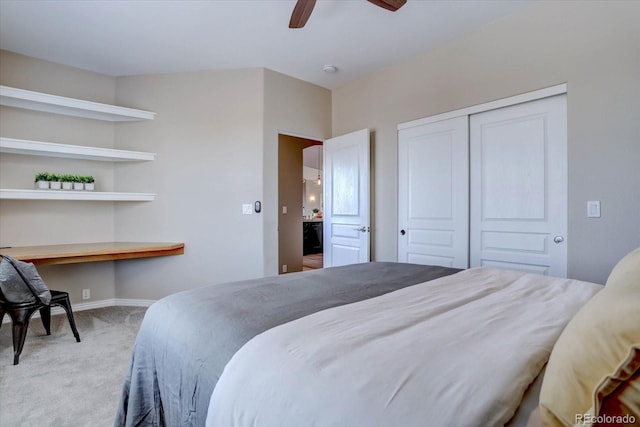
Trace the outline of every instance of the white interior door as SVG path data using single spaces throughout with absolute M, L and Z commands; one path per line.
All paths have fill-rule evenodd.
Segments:
M 324 267 L 344 265 L 367 262 L 370 260 L 370 200 L 369 196 L 370 182 L 370 141 L 368 128 L 324 141 L 324 199 L 325 203 L 324 220 Z
M 471 183 L 470 240 L 471 266 L 490 266 L 520 270 L 566 278 L 567 247 L 566 243 L 567 223 L 567 161 L 566 94 L 472 115 L 470 121 L 470 179 Z
M 399 130 L 399 218 L 398 261 L 420 264 L 437 265 L 458 268 L 468 268 L 468 247 L 469 243 L 468 226 L 469 209 L 468 204 L 469 185 L 468 116 L 451 119 Z

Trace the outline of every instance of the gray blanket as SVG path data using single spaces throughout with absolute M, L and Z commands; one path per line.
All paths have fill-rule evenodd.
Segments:
M 368 263 L 210 286 L 174 294 L 154 303 L 148 310 L 143 321 L 134 346 L 130 369 L 126 378 L 115 422 L 115 426 L 204 426 L 211 394 L 227 362 L 251 338 L 271 328 L 325 309 L 359 301 L 457 272 L 457 269 L 394 263 Z

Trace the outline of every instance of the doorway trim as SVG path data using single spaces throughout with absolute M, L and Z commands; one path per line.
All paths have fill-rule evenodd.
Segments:
M 277 132 L 278 135 L 282 135 L 299 138 L 310 140 L 318 141 L 323 143 L 327 139 L 318 137 L 305 135 L 297 133 L 289 132 L 278 129 Z
M 567 83 L 561 84 L 517 95 L 488 102 L 467 107 L 407 122 L 401 123 L 397 125 L 397 130 L 400 130 L 422 125 L 463 116 L 467 116 L 496 109 L 527 102 L 567 93 Z

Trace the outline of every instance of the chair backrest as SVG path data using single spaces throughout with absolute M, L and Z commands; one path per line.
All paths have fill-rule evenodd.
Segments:
M 47 305 L 50 303 L 51 297 L 50 291 L 42 280 L 33 264 L 23 262 L 15 259 L 9 256 L 1 255 L 2 259 L 0 269 L 2 269 L 2 280 L 0 283 L 0 288 L 5 286 L 4 291 L 0 289 L 0 293 L 5 292 L 1 295 L 2 301 L 6 304 L 14 304 L 40 302 Z

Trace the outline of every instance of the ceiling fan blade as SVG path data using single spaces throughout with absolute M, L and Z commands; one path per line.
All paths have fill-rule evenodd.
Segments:
M 298 0 L 293 10 L 289 24 L 289 28 L 300 28 L 304 27 L 312 12 L 316 2 L 316 0 Z
M 406 2 L 406 0 L 368 0 L 369 2 L 374 4 L 387 10 L 394 12 L 396 11 L 403 6 Z

